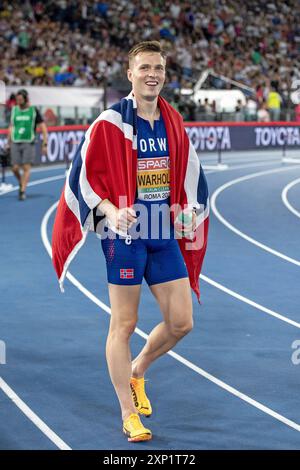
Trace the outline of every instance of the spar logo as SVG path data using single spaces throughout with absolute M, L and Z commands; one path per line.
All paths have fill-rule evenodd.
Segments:
M 285 126 L 279 127 L 271 127 L 255 127 L 255 145 L 259 147 L 274 146 L 281 146 L 285 145 L 292 146 L 300 145 L 300 133 L 298 127 Z
M 196 150 L 217 150 L 219 149 L 224 150 L 226 149 L 231 150 L 231 144 L 230 131 L 228 126 L 213 126 L 203 127 L 199 126 L 195 127 L 186 128 L 186 130 L 190 140 L 194 146 Z

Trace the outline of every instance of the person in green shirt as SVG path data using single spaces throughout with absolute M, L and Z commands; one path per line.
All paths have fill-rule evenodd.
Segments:
M 44 155 L 47 150 L 47 137 L 48 139 L 47 129 L 42 117 L 37 108 L 29 104 L 29 97 L 26 89 L 20 89 L 16 95 L 16 106 L 12 107 L 11 122 L 8 132 L 8 146 L 10 150 L 12 170 L 19 183 L 19 200 L 26 200 L 26 189 L 30 176 L 31 166 L 34 162 L 35 158 L 35 144 L 36 128 L 38 124 L 43 134 L 43 139 L 42 150 Z M 22 175 L 20 171 L 22 168 Z

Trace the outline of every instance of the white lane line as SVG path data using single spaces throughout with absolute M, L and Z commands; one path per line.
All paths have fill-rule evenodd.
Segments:
M 243 164 L 258 163 L 256 164 L 263 163 L 275 163 L 282 164 L 282 160 L 279 158 L 269 158 L 263 157 L 246 159 L 242 158 L 226 158 L 226 155 L 223 159 L 222 157 L 222 163 L 236 165 Z M 213 165 L 211 164 L 217 165 L 217 163 L 216 159 L 208 158 L 203 157 L 199 152 L 199 157 L 203 165 Z
M 0 376 L 0 387 L 3 391 L 8 397 L 27 417 L 31 421 L 32 421 L 35 426 L 61 450 L 72 450 L 55 432 L 50 429 L 48 425 L 37 416 L 26 404 L 9 386 Z
M 218 289 L 235 298 L 261 311 L 267 314 L 287 323 L 297 328 L 300 328 L 300 323 L 297 322 L 270 309 L 265 307 L 262 305 L 255 302 L 248 298 L 243 296 L 219 283 L 206 276 L 202 274 L 199 276 L 202 280 Z
M 289 201 L 287 195 L 289 190 L 296 185 L 300 183 L 300 178 L 297 178 L 297 179 L 291 182 L 287 185 L 285 187 L 282 192 L 281 197 L 284 204 L 287 208 L 290 211 L 299 218 L 300 218 L 300 212 L 293 207 Z
M 31 173 L 47 172 L 50 171 L 61 169 L 61 170 L 65 170 L 66 168 L 66 164 L 62 163 L 59 164 L 47 165 L 44 166 L 34 167 L 31 168 Z M 5 175 L 11 177 L 13 176 L 13 174 L 11 170 L 6 170 Z
M 29 406 L 27 406 L 25 402 L 15 393 L 5 381 L 0 376 L 0 388 L 8 397 L 25 415 L 29 420 L 33 422 L 38 429 L 46 436 L 61 450 L 72 450 L 56 433 L 49 428 L 46 423 L 39 418 Z
M 260 410 L 266 414 L 295 430 L 300 432 L 300 424 L 293 421 L 278 413 L 272 409 L 255 400 L 219 379 L 173 351 L 166 353 L 179 362 L 229 393 L 230 393 L 243 401 Z M 71 283 L 72 283 L 94 303 L 106 312 L 110 314 L 111 312 L 110 308 L 94 295 L 75 278 L 72 274 L 68 273 L 67 276 Z M 57 202 L 48 209 L 43 218 L 41 224 L 41 235 L 43 243 L 50 257 L 52 256 L 51 244 L 50 244 L 47 233 L 47 227 L 49 219 L 51 215 L 57 206 L 58 202 Z M 147 334 L 138 328 L 134 331 L 139 335 L 145 339 L 149 338 Z
M 27 187 L 28 186 L 29 187 L 41 184 L 58 180 L 63 179 L 65 178 L 65 174 L 63 175 L 59 175 L 51 177 L 49 177 L 41 179 L 28 183 Z M 2 196 L 6 194 L 14 191 L 19 190 L 19 186 L 13 186 L 13 187 L 4 192 L 0 193 L 0 196 Z
M 29 420 L 33 422 L 38 429 L 61 450 L 72 450 L 44 421 L 40 419 L 37 415 L 9 386 L 0 376 L 0 387 L 2 390 L 12 401 L 26 416 Z M 59 176 L 45 178 L 28 184 L 31 186 L 42 184 L 51 181 L 64 178 L 65 175 Z M 9 192 L 19 189 L 19 186 L 15 186 L 15 187 L 9 190 Z M 0 196 L 2 196 L 7 193 L 2 193 Z
M 227 160 L 228 159 L 237 160 L 239 159 L 247 161 L 252 160 L 272 159 L 277 159 L 281 161 L 282 157 L 282 150 L 273 150 L 269 151 L 264 148 L 264 149 L 252 151 L 241 151 L 237 150 L 225 151 L 222 152 L 222 158 Z M 202 158 L 211 159 L 217 159 L 217 152 L 209 152 L 205 150 L 197 149 L 198 153 L 204 157 Z
M 273 249 L 268 246 L 249 236 L 235 227 L 223 217 L 217 208 L 216 203 L 218 196 L 225 190 L 241 182 L 247 181 L 261 176 L 273 174 L 291 170 L 300 167 L 290 166 L 291 167 L 268 170 L 251 174 L 232 180 L 221 186 L 216 190 L 215 190 L 210 199 L 211 208 L 214 214 L 219 221 L 230 230 L 235 233 L 242 238 L 277 257 L 278 257 L 297 266 L 300 266 L 300 261 L 285 255 L 277 250 Z
M 209 284 L 231 296 L 263 312 L 295 327 L 300 329 L 300 323 L 293 320 L 262 305 L 257 303 L 246 297 L 230 289 L 208 277 L 202 274 L 201 273 L 200 278 Z M 81 284 L 77 280 L 69 271 L 66 276 L 70 281 L 74 285 L 85 295 L 92 296 L 91 300 L 98 305 L 104 310 L 108 313 L 110 313 L 110 309 L 96 297 L 92 294 Z M 46 248 L 49 255 L 51 256 L 51 246 L 47 236 L 47 232 L 46 231 L 48 220 L 52 213 L 58 205 L 58 201 L 49 208 L 44 217 L 46 221 L 46 225 L 41 224 L 41 236 Z
M 210 174 L 220 174 L 233 170 L 237 170 L 242 169 L 255 167 L 255 168 L 264 166 L 271 165 L 279 164 L 281 162 L 275 161 L 271 162 L 267 161 L 269 162 L 252 163 L 248 164 L 242 164 L 230 166 L 222 171 L 218 170 L 206 170 L 205 163 L 201 163 L 205 171 L 205 175 Z
M 231 393 L 241 399 L 269 414 L 285 424 L 299 431 L 299 425 L 278 414 L 272 410 L 268 411 L 270 408 L 265 407 L 254 400 L 229 386 L 218 379 L 213 377 L 205 371 L 190 363 L 183 358 L 182 359 L 182 363 L 194 370 L 194 367 L 199 370 L 196 371 L 208 379 Z M 104 310 L 109 313 L 110 311 L 109 307 L 107 306 L 91 293 L 68 272 L 67 278 L 86 295 L 88 294 L 91 300 Z M 35 417 L 39 419 L 35 413 L 20 399 L 22 401 L 14 400 L 14 402 L 25 414 L 43 433 L 45 431 L 38 426 Z M 31 186 L 65 178 L 65 175 L 45 178 L 28 184 Z M 1 388 L 7 395 L 15 398 L 14 393 L 10 387 L 1 378 Z M 51 440 L 52 434 L 56 436 L 56 435 L 52 430 L 45 425 L 47 430 L 47 437 Z M 138 334 L 145 339 L 149 336 L 139 329 L 135 329 Z M 169 354 L 181 362 L 181 356 L 177 357 L 178 355 L 170 350 Z M 59 444 L 57 448 L 72 449 L 61 440 L 62 447 Z M 17 185 L 8 192 L 19 190 Z M 47 212 L 47 215 L 52 207 L 52 212 L 57 204 L 56 202 Z M 23 403 L 27 409 L 22 409 L 19 405 Z M 245 165 L 241 165 L 236 168 L 237 169 L 245 167 Z M 228 169 L 231 170 L 236 169 L 233 167 Z M 240 300 L 245 301 L 241 297 Z M 28 410 L 28 413 L 24 412 Z M 3 193 L 2 195 L 7 193 Z M 224 289 L 226 289 L 223 285 Z
M 28 183 L 28 187 L 29 187 L 45 183 L 62 179 L 65 179 L 65 173 L 62 175 L 58 175 L 50 177 L 48 177 L 36 180 Z M 255 163 L 243 165 L 237 165 L 230 167 L 224 171 L 236 170 L 246 168 L 261 166 L 270 165 L 274 164 L 279 162 L 263 162 L 259 163 Z M 20 188 L 17 184 L 16 186 L 14 186 L 8 190 L 0 193 L 1 196 L 17 190 Z M 218 171 L 206 171 L 205 173 L 207 174 L 216 173 L 221 173 Z

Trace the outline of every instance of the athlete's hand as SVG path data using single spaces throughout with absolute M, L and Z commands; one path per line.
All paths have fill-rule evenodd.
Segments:
M 48 146 L 47 142 L 43 142 L 42 145 L 42 153 L 43 155 L 47 155 L 47 150 Z
M 133 224 L 137 222 L 136 212 L 131 208 L 129 207 L 125 207 L 127 208 L 117 209 L 116 219 L 117 221 L 116 225 L 115 225 L 117 229 L 122 231 L 125 232 L 132 227 Z
M 118 230 L 125 232 L 130 228 L 131 228 L 133 224 L 137 222 L 136 213 L 132 208 L 128 207 L 123 208 L 119 209 L 115 206 L 108 200 L 105 200 L 100 203 L 98 207 L 102 213 L 106 216 L 110 224 Z
M 191 238 L 191 240 L 194 236 L 194 233 L 196 229 L 196 214 L 194 210 L 188 210 L 186 209 L 180 213 L 175 223 L 175 228 L 177 233 L 186 238 Z

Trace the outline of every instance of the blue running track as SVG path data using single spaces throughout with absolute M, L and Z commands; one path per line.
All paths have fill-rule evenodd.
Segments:
M 178 449 L 300 449 L 299 365 L 293 363 L 292 356 L 300 358 L 291 344 L 300 337 L 300 164 L 282 164 L 277 153 L 256 154 L 226 154 L 229 167 L 226 171 L 208 170 L 207 175 L 211 197 L 211 219 L 209 243 L 201 284 L 202 306 L 194 299 L 195 326 L 192 332 L 179 343 L 171 354 L 160 359 L 149 369 L 147 388 L 154 410 L 152 417 L 144 422 L 153 431 L 153 441 L 131 445 L 122 434 L 119 406 L 108 374 L 105 357 L 105 344 L 109 323 L 109 306 L 104 258 L 99 240 L 92 234 L 71 266 L 71 279 L 66 280 L 64 296 L 60 292 L 48 252 L 55 210 L 64 180 L 64 169 L 60 167 L 41 169 L 33 172 L 27 200 L 19 203 L 16 190 L 0 195 L 1 229 L 0 234 L 1 289 L 0 339 L 6 347 L 6 364 L 0 364 L 0 449 L 145 449 L 149 450 Z M 133 356 L 143 347 L 145 337 L 160 320 L 160 312 L 145 283 L 142 294 L 138 332 L 131 337 Z M 281 197 L 285 189 L 292 181 L 296 181 L 286 192 L 286 200 Z M 212 156 L 204 157 L 203 163 L 212 165 Z M 15 183 L 13 177 L 8 175 L 7 182 Z

